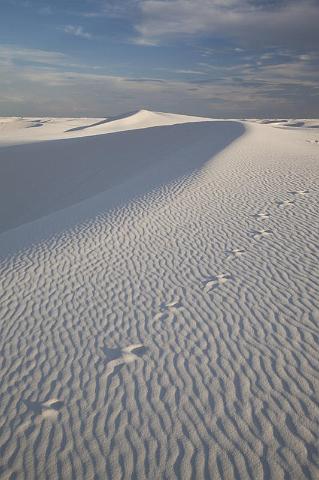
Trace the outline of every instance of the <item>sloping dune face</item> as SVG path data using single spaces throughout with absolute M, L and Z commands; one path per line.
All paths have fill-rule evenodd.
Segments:
M 74 204 L 118 185 L 151 170 L 167 169 L 169 181 L 176 176 L 199 167 L 212 157 L 216 151 L 223 149 L 243 131 L 243 127 L 238 123 L 230 121 L 228 130 L 223 122 L 203 122 L 199 123 L 156 127 L 74 139 L 50 141 L 0 148 L 1 176 L 0 205 L 1 226 L 0 233 Z
M 57 478 L 62 479 L 313 479 L 318 478 L 319 384 L 318 236 L 319 212 L 319 163 L 315 129 L 275 128 L 270 124 L 228 121 L 203 122 L 164 125 L 79 139 L 64 139 L 0 148 L 1 183 L 1 204 L 0 323 L 0 419 L 1 479 Z M 82 122 L 80 133 L 97 120 Z
M 140 110 L 129 114 L 114 117 L 90 119 L 86 118 L 50 118 L 0 117 L 0 145 L 12 145 L 32 143 L 43 141 L 52 140 L 85 137 L 84 136 L 101 135 L 118 132 L 141 129 L 159 126 L 180 124 L 194 122 L 210 121 L 211 119 L 199 117 L 144 110 Z

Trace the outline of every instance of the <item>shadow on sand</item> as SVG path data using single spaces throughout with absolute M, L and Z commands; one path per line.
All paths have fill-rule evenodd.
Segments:
M 140 111 L 136 110 L 131 112 L 115 116 L 112 116 L 99 121 L 94 123 L 82 126 L 76 127 L 66 130 L 65 129 L 65 133 L 84 130 L 94 127 L 109 123 L 114 121 L 123 119 L 129 117 L 138 113 Z
M 202 166 L 246 131 L 242 123 L 234 121 L 217 121 L 163 126 L 123 132 L 79 138 L 58 140 L 0 148 L 0 167 L 1 171 L 0 192 L 0 233 L 7 232 L 5 236 L 1 235 L 1 245 L 6 251 L 20 237 L 30 238 L 37 229 L 34 223 L 28 228 L 25 224 L 75 205 L 72 211 L 61 214 L 59 218 L 52 218 L 38 228 L 43 232 L 47 229 L 50 235 L 58 231 L 59 220 L 63 229 L 96 213 L 94 202 L 76 205 L 103 192 L 103 198 L 99 200 L 98 208 L 105 213 L 110 209 L 124 204 L 161 186 L 200 170 Z M 7 231 L 22 225 L 28 230 L 11 234 Z

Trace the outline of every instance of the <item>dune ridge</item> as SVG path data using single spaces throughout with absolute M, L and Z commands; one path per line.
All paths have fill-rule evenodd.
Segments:
M 213 122 L 189 123 L 185 124 L 156 126 L 146 129 L 138 129 L 82 138 L 55 140 L 24 145 L 6 146 L 1 149 L 1 166 L 2 174 L 0 194 L 0 214 L 1 220 L 0 233 L 72 205 L 129 181 L 133 178 L 155 169 L 159 172 L 165 168 L 169 171 L 169 180 L 173 180 L 175 176 L 199 167 L 219 150 L 224 148 L 238 136 L 244 132 L 244 128 L 237 122 L 229 122 L 227 131 L 223 122 Z M 196 147 L 196 161 L 192 156 Z
M 0 117 L 0 146 L 7 146 L 32 143 L 50 140 L 59 140 L 73 138 L 81 138 L 87 136 L 98 135 L 140 129 L 194 122 L 213 121 L 209 118 L 160 112 L 155 112 L 144 109 L 114 117 L 88 119 L 90 118 L 50 118 Z
M 316 131 L 272 128 L 268 125 L 246 122 L 239 131 L 232 121 L 198 127 L 198 132 L 208 129 L 192 150 L 190 146 L 184 150 L 186 169 L 180 149 L 170 157 L 165 150 L 157 159 L 172 181 L 160 182 L 149 191 L 142 190 L 115 208 L 108 208 L 108 190 L 34 221 L 34 245 L 4 255 L 0 263 L 0 346 L 1 350 L 0 423 L 1 474 L 4 479 L 62 478 L 167 479 L 215 478 L 220 479 L 316 479 L 319 471 L 319 379 L 318 238 L 319 210 L 318 206 L 319 168 L 317 146 L 306 141 Z M 90 215 L 44 239 L 42 230 L 50 232 L 49 224 L 86 208 Z M 28 222 L 0 235 L 1 248 L 29 230 Z M 152 173 L 142 171 L 124 186 L 141 187 Z M 228 141 L 212 146 L 222 136 Z M 196 157 L 203 148 L 206 153 L 202 158 Z

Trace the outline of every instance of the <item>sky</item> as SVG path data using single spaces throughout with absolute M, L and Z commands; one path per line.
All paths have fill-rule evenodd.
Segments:
M 319 0 L 0 0 L 0 116 L 69 116 L 105 117 L 143 109 L 201 115 L 216 118 L 319 117 Z

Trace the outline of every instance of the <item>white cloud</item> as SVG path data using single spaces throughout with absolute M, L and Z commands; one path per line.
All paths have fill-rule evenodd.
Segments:
M 80 69 L 100 70 L 103 67 L 95 65 L 89 65 L 81 63 L 75 63 L 72 58 L 62 52 L 48 51 L 39 49 L 35 49 L 19 47 L 10 44 L 8 45 L 0 45 L 0 67 L 5 66 L 21 64 L 37 64 L 43 68 L 48 65 L 56 67 Z
M 228 116 L 234 117 L 283 116 L 306 116 L 317 115 L 319 96 L 318 79 L 319 75 L 318 68 L 305 58 L 296 57 L 295 61 L 282 63 L 275 65 L 264 64 L 257 66 L 253 63 L 219 66 L 221 65 L 200 64 L 200 70 L 169 69 L 170 76 L 176 73 L 176 80 L 161 78 L 158 68 L 154 77 L 138 78 L 95 72 L 88 66 L 72 64 L 72 59 L 61 53 L 6 46 L 1 46 L 0 51 L 0 102 L 2 115 L 19 115 L 106 116 L 142 108 L 208 115 L 219 117 Z M 192 75 L 183 81 L 180 76 L 182 72 Z
M 15 61 L 20 60 L 36 63 L 51 64 L 53 65 L 65 62 L 66 58 L 66 55 L 60 52 L 48 51 L 37 49 L 23 48 L 12 45 L 0 45 L 0 62 L 2 61 L 7 63 L 11 63 Z
M 162 43 L 174 38 L 201 35 L 213 35 L 225 38 L 235 38 L 244 44 L 253 41 L 258 44 L 296 44 L 309 45 L 319 38 L 319 4 L 314 0 L 310 0 L 282 2 L 267 8 L 267 4 L 245 0 L 139 0 L 140 16 L 135 25 L 138 36 L 136 42 L 143 44 L 149 44 Z
M 52 15 L 53 13 L 52 7 L 49 5 L 45 5 L 41 7 L 40 7 L 38 11 L 39 14 L 44 15 Z
M 139 8 L 141 0 L 103 0 L 97 4 L 98 8 L 96 10 L 92 10 L 82 13 L 81 12 L 81 16 L 88 18 L 105 17 L 118 19 L 123 18 L 133 18 L 135 13 Z M 94 5 L 94 2 L 91 3 Z
M 84 30 L 82 26 L 68 25 L 67 25 L 62 28 L 62 30 L 67 34 L 69 34 L 74 36 L 83 38 L 88 39 L 92 38 L 92 35 Z

